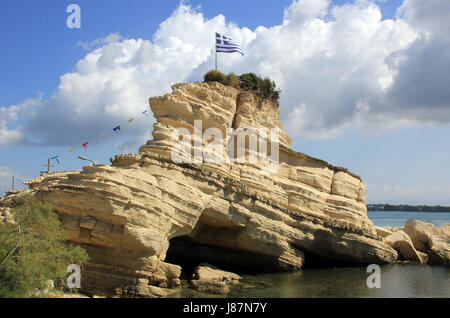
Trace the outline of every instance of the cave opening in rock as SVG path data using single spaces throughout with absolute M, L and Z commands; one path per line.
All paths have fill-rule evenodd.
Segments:
M 182 279 L 190 279 L 196 268 L 203 263 L 207 263 L 221 269 L 243 275 L 251 275 L 286 271 L 286 269 L 281 267 L 277 260 L 260 254 L 218 246 L 214 246 L 203 244 L 196 242 L 189 236 L 175 237 L 170 242 L 170 246 L 167 252 L 165 261 L 172 264 L 176 264 L 182 267 Z M 305 256 L 305 261 L 302 269 L 320 269 L 331 268 L 354 267 L 359 265 L 348 261 L 338 260 L 309 252 L 304 252 Z
M 196 242 L 191 238 L 187 236 L 173 238 L 170 242 L 170 246 L 166 255 L 165 262 L 176 264 L 182 267 L 182 274 L 183 278 L 190 278 L 199 264 L 207 263 L 223 270 L 232 272 L 243 275 L 248 274 L 258 274 L 270 272 L 278 272 L 276 261 L 260 254 L 219 246 L 215 246 L 203 244 Z
M 243 228 L 230 223 L 226 224 L 223 220 L 219 221 L 204 214 L 200 218 L 196 226 L 189 235 L 172 238 L 166 256 L 165 261 L 169 263 L 180 265 L 182 268 L 182 275 L 190 277 L 200 263 L 207 263 L 223 270 L 241 274 L 254 274 L 285 271 L 277 257 L 265 255 L 257 251 L 252 251 L 248 249 L 244 250 L 237 245 L 238 237 L 242 238 Z
M 328 257 L 307 251 L 304 251 L 305 259 L 303 264 L 302 269 L 318 269 L 335 268 L 352 267 L 356 267 L 360 265 L 351 262 Z
M 223 260 L 221 262 L 220 258 L 226 258 L 226 249 L 219 247 L 214 247 L 196 243 L 192 239 L 187 236 L 182 236 L 170 240 L 170 246 L 167 252 L 165 261 L 169 263 L 176 264 L 182 267 L 182 275 L 185 278 L 190 278 L 197 267 L 202 263 L 208 263 L 224 270 L 235 270 L 235 268 Z
M 203 263 L 207 263 L 223 270 L 245 275 L 281 272 L 295 270 L 292 267 L 281 262 L 279 256 L 275 255 L 269 256 L 257 251 L 243 250 L 236 242 L 240 239 L 242 240 L 245 235 L 243 228 L 232 224 L 228 224 L 222 220 L 220 221 L 203 214 L 195 227 L 189 235 L 172 238 L 166 256 L 165 261 L 169 263 L 176 264 L 182 267 L 182 278 L 189 279 L 197 267 Z M 299 247 L 294 247 L 304 252 L 304 260 L 303 269 L 333 268 L 336 267 L 353 267 L 358 265 L 346 261 L 340 260 L 335 257 L 329 257 L 310 252 Z M 318 239 L 311 246 L 310 250 L 333 251 L 330 247 L 330 242 Z

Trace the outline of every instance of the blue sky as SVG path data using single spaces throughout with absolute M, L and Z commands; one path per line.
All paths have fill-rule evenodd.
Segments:
M 450 204 L 450 171 L 447 167 L 450 157 L 448 138 L 450 134 L 449 115 L 450 101 L 440 88 L 448 85 L 448 75 L 439 73 L 439 69 L 449 61 L 444 49 L 449 48 L 448 25 L 443 22 L 449 11 L 446 1 L 436 1 L 429 7 L 417 0 L 357 1 L 317 1 L 312 6 L 305 1 L 184 1 L 108 1 L 4 0 L 0 14 L 0 38 L 4 49 L 0 50 L 0 106 L 3 110 L 0 120 L 0 192 L 8 189 L 12 174 L 20 181 L 37 176 L 49 156 L 59 155 L 61 164 L 56 168 L 62 170 L 79 169 L 84 163 L 75 157 L 82 155 L 99 162 L 108 163 L 109 158 L 125 150 L 134 151 L 149 135 L 153 121 L 152 116 L 139 116 L 140 112 L 148 107 L 147 97 L 168 92 L 172 83 L 187 80 L 200 80 L 213 61 L 204 34 L 213 36 L 213 25 L 241 43 L 247 53 L 245 59 L 234 56 L 221 57 L 223 71 L 241 73 L 250 70 L 273 77 L 283 89 L 280 111 L 285 128 L 293 138 L 293 149 L 347 168 L 360 175 L 367 186 L 367 203 Z M 101 79 L 109 66 L 125 72 L 136 89 L 123 94 L 110 89 L 96 92 L 95 87 L 82 87 L 91 77 L 121 89 L 125 84 L 116 78 Z M 147 71 L 141 73 L 138 67 L 131 69 L 107 59 L 119 49 L 148 54 L 147 61 L 139 62 Z M 76 2 L 81 8 L 81 29 L 69 29 L 66 25 L 66 6 Z M 293 53 L 292 63 L 285 65 L 278 61 L 291 56 L 282 47 L 290 37 L 296 37 L 298 52 Z M 78 149 L 72 154 L 66 151 L 103 132 L 108 134 L 103 142 L 91 142 L 87 150 Z M 104 57 L 106 70 L 95 73 L 89 60 L 95 53 Z M 9 132 L 17 131 L 24 138 L 1 143 L 1 128 Z M 123 113 L 114 108 L 129 98 L 131 103 Z M 113 134 L 109 129 L 119 124 L 126 128 L 122 134 Z M 183 47 L 176 43 L 177 34 L 186 42 Z M 174 60 L 164 60 L 163 48 L 166 55 L 174 54 Z M 132 125 L 125 121 L 135 114 L 137 118 Z M 354 57 L 342 52 L 351 46 Z M 69 91 L 59 87 L 62 82 L 72 87 Z M 435 47 L 441 48 L 439 54 L 430 54 Z M 21 105 L 18 113 L 13 111 L 12 105 Z M 141 46 L 142 42 L 152 48 L 145 51 Z M 431 67 L 428 55 L 434 62 L 437 71 Z M 91 96 L 104 96 L 93 103 Z M 30 98 L 30 108 L 22 103 Z M 381 12 L 382 18 L 377 21 L 377 10 Z M 404 95 L 415 96 L 411 102 Z M 177 58 L 185 61 L 176 66 Z M 76 83 L 79 74 L 84 80 Z M 397 9 L 404 4 L 397 17 Z M 432 82 L 434 90 L 427 87 Z M 284 35 L 283 42 L 276 42 Z M 157 73 L 163 67 L 164 74 Z M 103 108 L 103 102 L 111 107 Z
M 179 0 L 153 1 L 144 0 L 76 1 L 82 10 L 82 29 L 68 29 L 65 24 L 67 18 L 66 7 L 75 1 L 40 0 L 36 1 L 22 0 L 8 0 L 3 2 L 0 14 L 0 32 L 4 47 L 10 49 L 0 50 L 1 88 L 0 86 L 1 107 L 20 103 L 31 94 L 41 91 L 48 95 L 54 91 L 59 81 L 59 76 L 72 70 L 76 62 L 86 55 L 86 50 L 77 45 L 79 41 L 88 42 L 118 32 L 125 37 L 151 39 L 160 22 L 167 18 L 179 4 Z M 233 0 L 229 1 L 188 1 L 194 7 L 201 6 L 201 11 L 209 18 L 222 14 L 229 20 L 251 29 L 263 25 L 268 27 L 281 23 L 283 18 L 283 10 L 292 2 L 288 0 L 248 0 L 244 1 Z M 380 4 L 386 18 L 392 18 L 395 14 L 395 9 L 402 1 L 391 0 Z M 349 1 L 339 0 L 332 3 L 338 5 Z

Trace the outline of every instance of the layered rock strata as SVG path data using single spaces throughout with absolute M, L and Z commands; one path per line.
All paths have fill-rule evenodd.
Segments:
M 196 269 L 191 280 L 191 285 L 198 291 L 211 293 L 218 294 L 225 294 L 229 292 L 231 286 L 239 284 L 239 282 L 242 278 L 237 274 L 221 270 L 213 266 L 206 263 L 202 263 Z
M 384 241 L 398 252 L 401 259 L 408 260 L 414 262 L 422 263 L 426 263 L 427 259 L 421 256 L 419 251 L 415 249 L 412 242 L 410 238 L 403 230 L 399 230 L 385 237 Z
M 411 239 L 412 243 L 419 253 L 427 255 L 428 264 L 433 265 L 443 265 L 449 267 L 450 265 L 450 224 L 448 223 L 436 228 L 433 224 L 418 220 L 408 220 L 404 226 L 404 230 Z
M 150 99 L 150 106 L 156 119 L 151 140 L 141 147 L 138 154 L 118 155 L 111 159 L 111 165 L 86 166 L 81 170 L 48 175 L 29 190 L 10 195 L 0 201 L 0 205 L 13 206 L 34 198 L 52 203 L 62 222 L 63 230 L 71 242 L 85 246 L 91 259 L 83 270 L 82 287 L 84 291 L 94 294 L 137 296 L 162 296 L 165 289 L 179 285 L 181 266 L 164 262 L 172 239 L 190 243 L 186 246 L 202 246 L 210 248 L 211 258 L 226 262 L 228 253 L 235 262 L 241 254 L 242 266 L 268 271 L 298 270 L 308 261 L 308 255 L 358 264 L 385 263 L 396 261 L 397 252 L 384 242 L 367 216 L 364 198 L 365 188 L 360 177 L 346 170 L 290 149 L 291 139 L 283 132 L 278 109 L 273 103 L 261 99 L 253 94 L 216 83 L 181 83 L 173 86 L 171 94 Z M 173 152 L 180 144 L 180 137 L 173 132 L 179 128 L 202 135 L 214 128 L 225 136 L 227 128 L 279 128 L 279 164 L 275 171 L 262 171 L 267 162 L 236 161 L 212 162 L 208 158 L 225 157 L 215 148 L 207 148 L 215 140 L 227 147 L 230 140 L 204 137 L 187 144 L 192 154 L 206 149 L 201 157 L 188 162 L 178 163 L 173 161 Z M 273 141 L 268 141 L 266 149 L 271 149 Z

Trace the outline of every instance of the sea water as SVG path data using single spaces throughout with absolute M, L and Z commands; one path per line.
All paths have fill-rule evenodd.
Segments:
M 232 290 L 226 297 L 253 298 L 315 298 L 319 297 L 324 298 L 336 297 L 343 298 L 369 298 L 373 297 L 392 298 L 410 298 L 414 297 L 429 298 L 450 298 L 450 268 L 411 264 L 392 264 L 381 266 L 380 288 L 368 288 L 367 279 L 370 274 L 366 272 L 366 267 L 333 268 L 325 269 L 306 269 L 292 273 L 284 273 L 244 276 L 240 285 Z M 225 295 L 218 295 L 201 293 L 189 288 L 184 288 L 171 297 L 201 298 L 206 297 L 225 297 Z
M 403 297 L 417 297 L 450 298 L 450 268 L 415 264 L 391 264 L 381 266 L 380 288 L 368 288 L 367 279 L 371 273 L 366 273 L 366 267 L 329 268 L 325 269 L 305 269 L 292 273 L 282 273 L 246 276 L 244 274 L 242 283 L 231 291 L 226 297 L 258 298 L 273 297 L 277 298 L 322 297 L 386 297 L 390 298 Z M 403 226 L 408 219 L 420 219 L 438 226 L 450 222 L 450 213 L 432 213 L 396 211 L 388 212 L 368 212 L 369 217 L 376 226 L 390 226 L 394 227 Z M 183 288 L 171 297 L 225 297 L 211 294 L 201 293 L 189 288 Z
M 412 219 L 417 219 L 425 221 L 434 224 L 435 226 L 439 226 L 446 223 L 450 223 L 450 212 L 416 212 L 394 211 L 369 211 L 368 215 L 374 224 L 374 225 L 384 227 L 386 226 L 397 227 L 403 226 L 407 220 Z

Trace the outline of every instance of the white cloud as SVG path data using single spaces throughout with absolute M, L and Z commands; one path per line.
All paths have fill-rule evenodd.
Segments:
M 322 17 L 326 15 L 330 4 L 330 0 L 294 0 L 292 4 L 284 11 L 284 25 L 288 25 L 291 27 L 297 27 L 305 24 L 310 22 L 314 20 L 318 17 Z
M 449 17 L 450 11 L 450 2 L 447 0 L 433 0 L 429 1 L 417 0 L 404 0 L 402 4 L 397 11 L 397 15 L 410 23 L 412 27 L 416 29 L 420 32 L 428 32 L 433 35 L 437 33 L 442 33 L 447 35 L 450 27 L 450 21 Z
M 252 32 L 227 23 L 221 15 L 206 21 L 202 14 L 181 3 L 168 19 L 162 22 L 152 41 L 140 39 L 120 39 L 116 35 L 95 41 L 91 45 L 105 44 L 89 53 L 76 64 L 75 71 L 61 76 L 59 86 L 51 97 L 41 102 L 38 110 L 27 119 L 22 128 L 7 129 L 7 124 L 2 125 L 5 134 L 20 134 L 26 142 L 53 145 L 75 146 L 104 133 L 106 139 L 111 137 L 113 127 L 122 123 L 122 133 L 133 135 L 143 135 L 152 125 L 154 121 L 150 114 L 146 120 L 135 121 L 132 125 L 127 123 L 127 119 L 140 115 L 148 106 L 148 97 L 169 92 L 172 84 L 182 81 L 200 64 L 212 55 L 213 30 L 223 30 L 227 33 L 239 32 L 245 35 Z M 11 125 L 18 118 L 10 118 L 3 120 Z M 8 143 L 13 143 L 10 137 Z
M 8 130 L 7 125 L 6 127 L 6 122 L 2 121 L 0 121 L 0 145 L 10 145 L 20 143 L 23 139 L 23 132 L 21 127 L 17 128 L 14 130 Z
M 0 107 L 0 146 L 5 145 L 10 145 L 19 143 L 23 141 L 24 137 L 24 128 L 20 125 L 15 125 L 12 130 L 9 126 L 15 123 L 20 119 L 24 120 L 35 114 L 36 108 L 42 104 L 42 93 L 39 93 L 37 98 L 31 98 L 27 99 L 22 103 L 18 105 L 14 105 L 7 107 Z
M 414 119 L 423 123 L 450 123 L 450 93 L 448 86 L 450 79 L 450 73 L 446 70 L 450 69 L 450 19 L 450 2 L 446 0 L 425 1 L 411 0 L 405 0 L 403 4 L 398 10 L 398 16 L 402 17 L 418 34 L 417 39 L 406 48 L 392 53 L 387 60 L 387 64 L 395 73 L 393 82 L 386 96 L 390 102 L 380 106 L 381 111 L 392 114 L 393 116 Z
M 172 15 L 161 23 L 152 40 L 123 39 L 117 33 L 84 45 L 88 48 L 101 45 L 77 63 L 74 72 L 61 76 L 59 86 L 51 97 L 36 103 L 35 111 L 25 120 L 14 116 L 13 106 L 2 109 L 0 124 L 0 145 L 24 142 L 72 146 L 111 130 L 116 124 L 125 123 L 124 134 L 144 136 L 151 127 L 153 119 L 126 124 L 127 119 L 141 113 L 148 105 L 148 97 L 168 92 L 172 83 L 188 80 L 201 80 L 204 73 L 214 65 L 213 42 L 213 31 L 219 31 L 231 37 L 243 47 L 246 56 L 219 54 L 219 68 L 225 72 L 253 72 L 273 78 L 282 89 L 281 112 L 285 127 L 291 135 L 300 135 L 310 138 L 325 138 L 336 137 L 349 127 L 358 127 L 362 132 L 375 131 L 425 123 L 450 121 L 450 97 L 446 89 L 450 74 L 445 71 L 449 64 L 448 0 L 431 1 L 405 0 L 395 20 L 383 20 L 379 7 L 373 1 L 359 0 L 352 4 L 330 7 L 330 0 L 297 0 L 285 9 L 283 24 L 268 28 L 261 26 L 253 31 L 227 22 L 223 14 L 209 19 L 182 2 Z M 131 147 L 132 141 L 123 147 Z
M 110 44 L 112 43 L 121 41 L 123 38 L 117 31 L 116 33 L 112 33 L 105 37 L 99 38 L 87 43 L 85 42 L 80 41 L 79 40 L 78 45 L 84 48 L 85 50 L 89 51 L 93 49 L 94 48 L 104 45 Z

